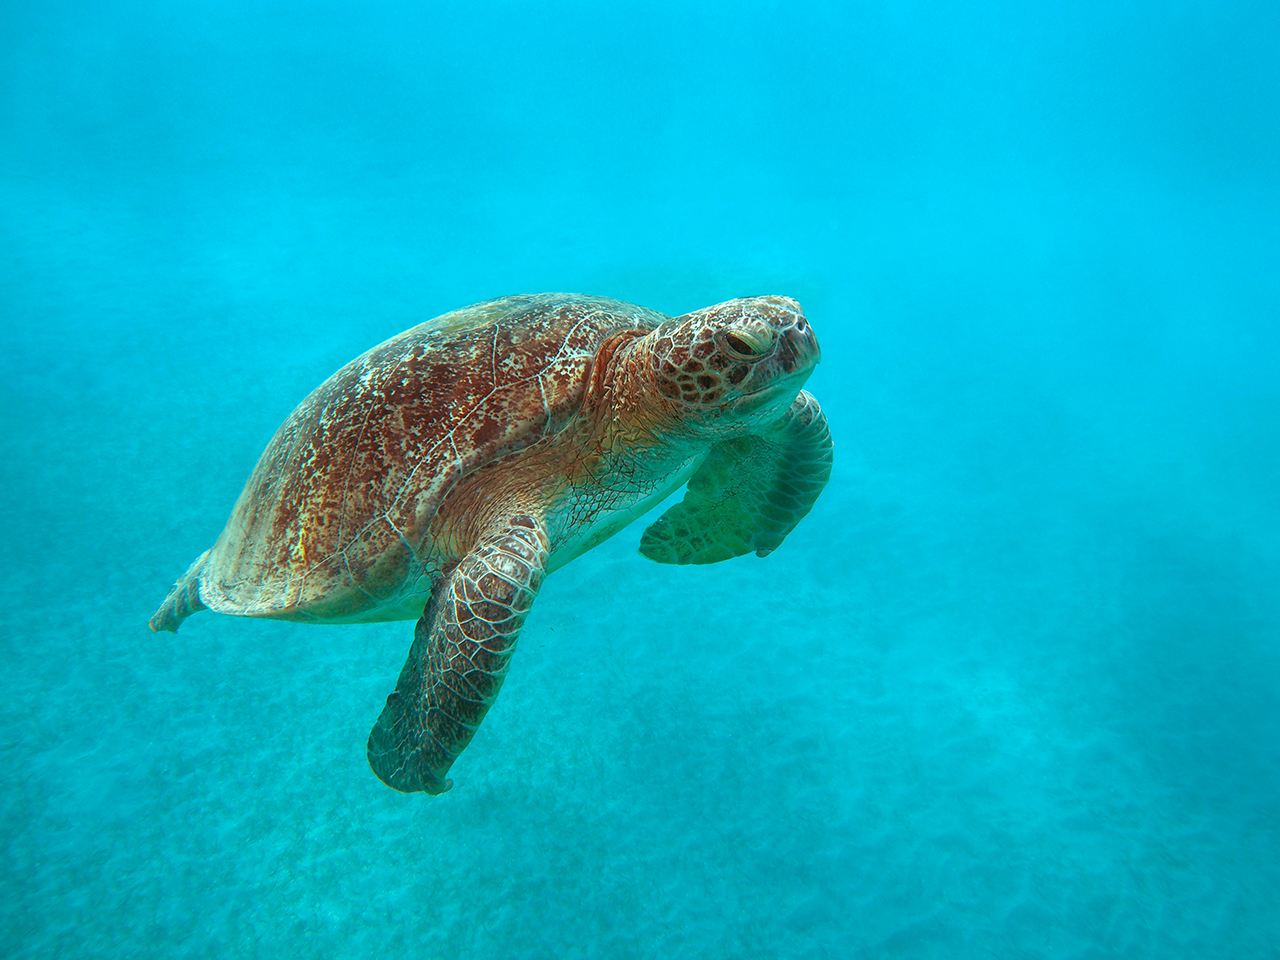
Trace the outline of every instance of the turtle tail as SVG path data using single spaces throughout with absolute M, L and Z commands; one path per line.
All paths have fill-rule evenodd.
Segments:
M 150 629 L 155 632 L 163 631 L 176 632 L 181 623 L 192 614 L 207 608 L 199 597 L 199 580 L 200 574 L 208 558 L 210 551 L 205 551 L 189 568 L 177 582 L 162 605 L 149 621 Z

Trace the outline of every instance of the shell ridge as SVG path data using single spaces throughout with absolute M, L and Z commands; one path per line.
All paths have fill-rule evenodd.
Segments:
M 342 560 L 343 568 L 350 579 L 351 585 L 355 587 L 360 593 L 372 600 L 376 601 L 378 598 L 376 597 L 360 583 L 350 565 L 350 559 L 345 548 L 340 553 Z
M 396 588 L 391 581 L 401 572 L 416 584 L 433 561 L 434 518 L 459 482 L 488 463 L 557 437 L 565 437 L 560 486 L 588 482 L 587 509 L 632 485 L 600 476 L 602 449 L 589 438 L 596 428 L 582 422 L 590 388 L 588 381 L 602 341 L 628 328 L 651 329 L 667 318 L 659 313 L 607 298 L 557 293 L 501 298 L 450 312 L 391 337 L 342 367 L 285 421 L 263 455 L 270 457 L 254 489 L 241 494 L 215 590 L 227 612 L 305 619 L 313 604 L 317 619 L 348 617 L 347 600 L 363 611 L 371 598 L 377 606 L 392 606 L 419 587 Z M 618 402 L 617 389 L 609 389 L 604 403 Z
M 412 486 L 420 467 L 431 460 L 431 456 L 446 440 L 450 443 L 453 453 L 453 462 L 462 469 L 449 488 L 469 472 L 455 440 L 456 431 L 465 426 L 477 410 L 501 390 L 517 388 L 532 381 L 537 383 L 542 398 L 545 421 L 541 435 L 546 436 L 552 432 L 552 406 L 544 385 L 544 375 L 563 360 L 580 359 L 587 364 L 595 354 L 570 348 L 570 342 L 577 331 L 590 320 L 605 315 L 597 309 L 576 321 L 562 340 L 559 350 L 537 370 L 497 387 L 497 353 L 502 325 L 494 323 L 491 353 L 491 372 L 495 386 L 469 408 L 455 419 L 454 424 L 412 467 L 393 496 L 388 498 L 388 513 L 403 505 L 407 498 L 406 491 Z M 438 499 L 442 500 L 447 491 L 442 491 Z M 500 457 L 506 451 L 496 451 Z
M 306 567 L 296 577 L 298 585 L 294 602 L 302 595 L 301 583 L 306 577 L 342 555 L 347 573 L 353 576 L 346 558 L 346 549 L 377 520 L 367 524 L 356 533 L 348 535 L 346 527 L 347 519 L 346 506 L 351 484 L 351 474 L 349 470 L 344 478 L 339 504 L 339 527 L 335 548 L 308 560 Z M 354 446 L 358 447 L 368 429 L 368 425 L 377 405 L 375 396 L 369 396 L 366 402 L 366 408 L 357 432 Z M 405 363 L 402 355 L 391 368 L 386 376 L 381 378 L 383 382 L 390 380 Z M 361 364 L 362 371 L 359 380 L 363 384 L 376 368 L 366 361 Z M 382 347 L 401 338 L 402 334 L 383 342 Z M 317 416 L 318 424 L 326 408 L 322 406 Z M 296 578 L 291 576 L 290 581 Z
M 455 419 L 454 423 L 439 441 L 435 444 L 414 464 L 393 496 L 388 498 L 391 510 L 402 505 L 405 500 L 405 490 L 409 488 L 421 466 L 432 458 L 429 456 L 447 441 L 451 446 L 453 463 L 461 467 L 463 459 L 455 440 L 455 434 L 458 429 L 466 424 L 471 417 L 484 403 L 499 391 L 495 387 L 477 401 L 475 405 Z M 464 470 L 454 482 L 462 476 Z
M 355 539 L 346 537 L 346 504 L 350 489 L 351 475 L 349 471 L 344 480 L 340 502 L 339 523 L 337 542 L 342 544 L 342 551 L 345 557 L 346 546 Z M 369 397 L 365 414 L 358 432 L 354 447 L 358 449 L 368 427 L 369 420 L 372 416 L 377 403 L 376 395 Z M 405 358 L 403 352 L 384 378 L 382 382 L 388 382 L 405 363 Z M 371 365 L 365 364 L 364 377 L 368 377 L 373 369 Z

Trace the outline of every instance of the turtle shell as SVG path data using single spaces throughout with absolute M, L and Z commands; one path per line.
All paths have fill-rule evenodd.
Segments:
M 667 318 L 655 311 L 609 299 L 563 294 L 505 297 L 454 311 L 410 329 L 351 361 L 310 394 L 278 429 L 250 477 L 221 535 L 198 573 L 200 601 L 216 611 L 241 615 L 332 622 L 419 617 L 434 574 L 455 559 L 432 549 L 432 521 L 449 491 L 466 475 L 495 460 L 565 429 L 580 410 L 597 351 L 613 333 L 651 329 Z

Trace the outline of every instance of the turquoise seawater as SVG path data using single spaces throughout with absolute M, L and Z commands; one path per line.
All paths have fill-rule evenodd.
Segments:
M 1280 953 L 1280 6 L 1265 2 L 469 3 L 8 0 L 0 9 L 0 954 L 10 957 L 891 958 L 1264 958 Z M 640 558 L 638 523 L 545 581 L 504 689 L 441 797 L 394 794 L 368 771 L 364 743 L 409 649 L 412 623 L 320 628 L 200 614 L 174 636 L 146 630 L 171 583 L 213 540 L 272 431 L 310 389 L 367 347 L 443 311 L 503 294 L 557 290 L 602 294 L 677 314 L 739 295 L 783 293 L 801 301 L 824 349 L 809 387 L 825 405 L 837 447 L 834 476 L 813 512 L 776 553 L 691 570 Z

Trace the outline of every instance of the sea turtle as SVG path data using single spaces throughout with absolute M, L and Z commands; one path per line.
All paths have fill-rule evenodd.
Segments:
M 830 476 L 833 446 L 821 408 L 801 387 L 819 360 L 818 343 L 797 302 L 776 295 L 733 300 L 674 318 L 631 304 L 581 294 L 507 296 L 451 312 L 396 336 L 349 363 L 311 393 L 285 421 L 266 448 L 214 546 L 194 561 L 149 623 L 152 630 L 175 631 L 186 617 L 202 609 L 244 616 L 331 623 L 418 619 L 409 658 L 368 740 L 368 761 L 379 778 L 394 789 L 440 794 L 452 786 L 445 773 L 470 740 L 501 686 L 522 625 L 544 576 L 605 540 L 687 482 L 687 494 L 644 532 L 640 553 L 663 563 L 710 563 L 754 551 L 761 557 L 776 548 L 812 506 Z

